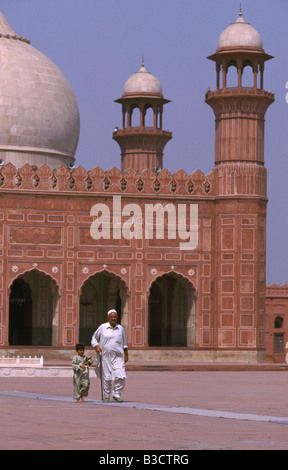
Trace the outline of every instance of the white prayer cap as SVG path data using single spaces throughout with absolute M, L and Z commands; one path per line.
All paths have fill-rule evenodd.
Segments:
M 116 310 L 114 309 L 112 309 L 108 311 L 107 316 L 108 316 L 112 313 L 116 313 L 118 317 L 118 314 Z

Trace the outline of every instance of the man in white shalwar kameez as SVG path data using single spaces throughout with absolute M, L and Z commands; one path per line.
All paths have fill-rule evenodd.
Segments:
M 96 375 L 101 379 L 100 362 L 99 354 L 101 355 L 102 363 L 102 376 L 103 396 L 104 402 L 109 402 L 111 390 L 111 382 L 114 381 L 114 386 L 112 394 L 114 400 L 122 403 L 121 395 L 125 385 L 126 374 L 125 369 L 125 364 L 128 360 L 128 347 L 127 347 L 125 331 L 123 327 L 117 323 L 118 316 L 116 310 L 110 310 L 107 315 L 108 322 L 101 325 L 95 332 L 92 338 L 91 343 L 92 347 L 95 347 L 97 354 L 97 358 Z

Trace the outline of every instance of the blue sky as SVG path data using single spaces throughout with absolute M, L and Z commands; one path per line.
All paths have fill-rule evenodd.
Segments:
M 15 32 L 30 39 L 32 45 L 41 51 L 57 64 L 72 85 L 79 105 L 81 124 L 80 139 L 76 155 L 77 163 L 87 169 L 99 165 L 105 170 L 115 166 L 120 167 L 120 148 L 112 139 L 112 131 L 116 124 L 121 128 L 121 106 L 113 101 L 122 95 L 124 84 L 129 77 L 140 68 L 143 55 L 146 68 L 158 78 L 162 85 L 164 96 L 172 101 L 165 107 L 164 128 L 173 132 L 173 139 L 165 147 L 164 166 L 173 172 L 182 167 L 188 174 L 197 169 L 207 173 L 214 167 L 214 114 L 204 100 L 205 92 L 208 87 L 215 89 L 215 65 L 205 57 L 215 52 L 219 35 L 229 24 L 237 19 L 240 1 L 232 0 L 0 0 L 0 9 Z M 268 191 L 269 196 L 267 238 L 267 283 L 288 283 L 288 194 L 287 189 L 288 161 L 287 148 L 288 126 L 288 105 L 286 101 L 288 74 L 287 46 L 288 42 L 288 0 L 242 0 L 243 17 L 262 34 L 265 51 L 276 58 L 266 63 L 264 89 L 275 93 L 275 102 L 266 113 L 265 159 L 268 170 Z

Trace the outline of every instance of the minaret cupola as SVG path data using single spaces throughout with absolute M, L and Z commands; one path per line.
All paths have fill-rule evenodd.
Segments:
M 139 172 L 148 168 L 152 170 L 163 168 L 163 151 L 166 144 L 172 137 L 172 133 L 167 131 L 163 130 L 163 110 L 164 104 L 171 102 L 163 97 L 161 84 L 158 79 L 153 75 L 147 71 L 142 60 L 141 68 L 125 82 L 123 96 L 115 101 L 122 104 L 122 129 L 116 128 L 113 133 L 113 138 L 119 145 L 121 149 L 121 167 L 122 171 L 132 168 Z M 148 111 L 152 110 L 152 120 L 148 123 L 147 117 Z M 139 121 L 135 120 L 136 110 L 138 110 L 137 116 Z
M 205 101 L 211 106 L 215 114 L 216 130 L 215 165 L 225 162 L 253 162 L 264 166 L 264 131 L 265 113 L 274 100 L 274 94 L 264 90 L 264 64 L 273 57 L 264 51 L 262 38 L 258 31 L 243 19 L 241 7 L 239 17 L 228 27 L 220 35 L 216 52 L 207 58 L 216 63 L 216 91 L 207 91 Z M 229 83 L 230 70 L 235 67 L 237 72 L 236 83 Z M 248 83 L 243 81 L 243 74 L 248 66 L 252 71 Z

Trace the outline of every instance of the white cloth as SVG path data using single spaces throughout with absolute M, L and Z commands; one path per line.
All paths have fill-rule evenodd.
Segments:
M 101 325 L 95 332 L 92 338 L 91 343 L 92 347 L 100 346 L 102 353 L 102 380 L 109 381 L 119 379 L 126 379 L 124 351 L 127 347 L 125 331 L 123 327 L 118 324 L 113 328 L 111 327 L 109 322 L 108 322 Z M 96 373 L 99 378 L 100 376 L 100 363 L 99 356 L 97 353 L 97 360 Z
M 114 382 L 114 386 L 112 392 L 112 396 L 116 398 L 121 398 L 122 392 L 125 386 L 125 379 L 116 378 Z M 110 398 L 110 397 L 112 385 L 112 381 L 107 380 L 103 379 L 102 386 L 103 384 L 103 399 Z

